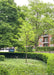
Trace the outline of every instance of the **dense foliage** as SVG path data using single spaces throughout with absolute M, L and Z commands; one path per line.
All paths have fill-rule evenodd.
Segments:
M 18 40 L 19 36 L 18 31 L 19 33 L 18 27 L 19 29 L 20 25 L 22 25 L 22 20 L 26 19 L 25 18 L 25 16 L 21 11 L 21 7 L 17 7 L 15 3 L 14 4 L 14 0 L 0 0 L 0 48 L 7 47 L 13 47 L 14 45 L 14 47 L 19 45 Z
M 0 75 L 10 75 L 6 67 L 1 64 L 0 67 Z
M 50 30 L 53 29 L 54 29 L 54 25 L 53 18 L 54 15 L 53 14 L 54 10 L 53 12 L 54 6 L 53 8 L 54 5 L 50 3 L 44 3 L 39 0 L 29 0 L 29 4 L 28 7 L 24 6 L 23 5 L 22 10 L 26 15 L 26 17 L 21 29 L 21 32 L 19 33 L 20 35 L 20 41 L 23 45 L 23 46 L 27 45 L 25 46 L 35 46 L 36 51 L 37 49 L 39 38 L 40 36 L 44 34 L 50 34 Z M 51 9 L 51 7 L 52 7 L 52 8 Z M 51 31 L 51 33 L 52 33 L 52 32 Z
M 48 57 L 46 55 L 39 53 L 27 53 L 28 57 L 29 58 L 43 60 L 41 61 L 47 62 Z M 5 55 L 6 58 L 25 58 L 26 57 L 26 53 L 25 52 L 23 53 L 19 52 L 17 53 L 6 53 L 2 52 L 4 53 L 0 53 L 0 55 Z
M 54 51 L 54 47 L 37 47 L 37 51 Z
M 3 47 L 12 47 L 12 46 L 16 47 L 19 46 L 17 47 L 22 46 L 26 46 L 24 47 L 29 46 L 34 46 L 34 44 L 36 48 L 38 46 L 38 42 L 39 38 L 45 31 L 46 29 L 46 33 L 49 33 L 49 30 L 54 27 L 53 16 L 53 8 L 54 10 L 53 4 L 45 3 L 38 1 L 40 0 L 36 1 L 38 0 L 32 0 L 34 1 L 29 0 L 29 4 L 27 8 L 27 6 L 21 6 L 23 7 L 17 6 L 16 5 L 14 2 L 14 0 L 0 0 L 0 48 Z
M 50 55 L 52 56 L 47 60 L 48 69 L 47 67 L 48 75 L 54 75 L 54 55 Z
M 5 59 L 4 63 L 3 61 L 1 62 L 0 63 L 1 66 L 3 64 L 4 67 L 6 67 L 9 73 L 9 75 L 32 75 L 30 74 L 35 75 L 39 75 L 39 74 L 43 75 L 43 74 L 47 75 L 46 69 L 47 67 L 46 63 L 43 62 L 39 60 L 29 59 L 28 58 L 28 63 L 25 63 L 25 59 Z
M 4 61 L 5 60 L 5 56 L 4 55 L 0 55 L 0 61 Z
M 54 54 L 46 53 L 27 53 L 28 57 L 28 58 L 33 59 L 37 59 L 45 62 L 46 64 L 47 62 L 47 69 L 48 75 L 54 75 Z M 26 57 L 26 53 L 0 53 L 2 55 L 4 55 L 9 58 L 25 58 Z M 50 66 L 51 66 L 51 67 L 50 68 Z
M 0 61 L 4 61 L 5 57 L 10 58 L 24 58 L 28 57 L 28 58 L 41 60 L 45 62 L 46 63 L 47 63 L 48 70 L 47 68 L 48 75 L 54 75 L 54 54 L 50 54 L 38 53 L 27 53 L 28 52 L 32 51 L 32 47 L 31 49 L 32 45 L 34 47 L 35 45 L 35 49 L 38 51 L 52 51 L 50 50 L 54 51 L 54 47 L 36 47 L 38 46 L 38 42 L 39 38 L 42 34 L 49 34 L 49 32 L 51 35 L 52 31 L 51 34 L 50 31 L 50 30 L 54 29 L 54 6 L 53 4 L 40 2 L 39 0 L 29 0 L 29 5 L 27 8 L 26 6 L 20 7 L 18 5 L 18 8 L 14 2 L 14 0 L 0 0 L 0 48 L 7 47 L 12 47 L 12 46 L 16 47 L 16 46 L 18 47 L 18 51 L 20 52 L 24 52 L 24 53 L 0 53 Z M 12 75 L 18 75 L 18 71 L 19 69 L 13 65 L 12 67 L 11 67 L 10 63 L 8 66 L 4 67 L 5 66 L 1 67 L 0 65 L 0 75 L 10 75 L 6 69 L 6 67 L 8 68 L 11 74 Z M 53 33 L 52 42 L 50 43 L 54 43 L 54 35 Z M 10 68 L 10 66 L 13 70 L 11 72 Z M 23 71 L 22 73 L 24 74 Z M 26 51 L 26 53 L 25 52 Z
M 54 47 L 37 47 L 37 50 L 34 49 L 32 45 L 31 47 L 27 47 L 27 52 L 30 52 L 41 51 L 39 52 L 44 51 L 49 52 L 54 51 Z M 18 48 L 17 46 L 16 51 L 21 52 L 25 52 L 25 47 L 23 46 L 19 47 Z

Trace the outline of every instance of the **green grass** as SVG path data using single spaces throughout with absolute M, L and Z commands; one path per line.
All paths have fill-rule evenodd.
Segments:
M 47 64 L 46 64 L 43 62 L 39 60 L 28 59 L 28 63 L 25 63 L 25 59 L 5 59 L 5 61 L 0 61 L 0 65 L 5 66 L 3 67 L 7 67 L 7 68 L 10 73 L 10 75 L 48 75 L 46 71 L 47 69 Z

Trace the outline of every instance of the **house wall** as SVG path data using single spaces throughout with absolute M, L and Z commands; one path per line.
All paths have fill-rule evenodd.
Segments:
M 37 46 L 43 47 L 43 39 L 42 35 L 39 39 L 39 45 Z
M 51 41 L 52 35 L 43 36 L 43 34 L 39 39 L 39 45 L 37 46 L 42 47 L 44 47 L 44 44 L 46 44 L 50 47 L 53 47 L 54 45 L 54 44 L 51 44 Z M 46 42 L 44 42 L 44 37 L 47 37 L 48 39 L 48 41 Z

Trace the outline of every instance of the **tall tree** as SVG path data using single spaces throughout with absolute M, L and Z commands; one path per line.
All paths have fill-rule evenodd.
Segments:
M 52 12 L 53 8 L 52 10 L 53 4 L 48 3 L 50 4 L 46 3 L 48 4 L 38 1 L 40 0 L 29 0 L 29 8 L 30 6 L 29 19 L 30 23 L 33 27 L 33 28 L 35 35 L 35 49 L 37 50 L 38 43 L 39 37 L 46 31 L 44 30 L 49 31 L 49 28 L 50 30 L 53 26 L 52 21 L 53 23 L 52 15 L 51 17 Z
M 24 18 L 23 13 L 21 11 L 21 7 L 17 7 L 13 0 L 0 0 L 0 35 L 2 36 L 0 40 L 2 40 L 0 42 L 2 42 L 2 44 L 0 44 L 0 47 L 4 46 L 2 47 L 4 47 L 8 45 L 8 46 L 15 46 L 13 47 L 18 46 L 18 39 L 19 35 L 18 34 L 19 30 L 18 29 L 22 23 L 22 20 L 20 23 L 21 18 L 23 21 Z M 7 39 L 7 40 L 6 41 L 6 39 Z M 8 41 L 8 44 L 7 43 Z

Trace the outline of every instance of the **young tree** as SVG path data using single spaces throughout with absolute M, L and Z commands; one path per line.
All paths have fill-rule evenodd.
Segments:
M 25 47 L 26 57 L 26 64 L 27 62 L 27 46 L 28 48 L 31 44 L 30 41 L 34 39 L 34 33 L 31 26 L 28 22 L 23 22 L 23 25 L 21 25 L 20 33 L 19 34 L 20 36 L 19 40 L 23 45 Z

